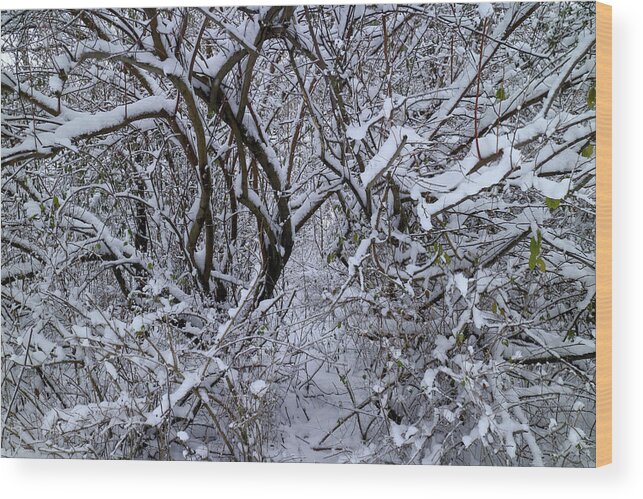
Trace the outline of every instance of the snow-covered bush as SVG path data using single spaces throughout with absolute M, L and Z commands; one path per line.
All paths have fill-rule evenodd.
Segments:
M 482 6 L 467 4 L 6 11 L 2 15 L 2 448 L 4 454 L 58 457 L 583 466 L 595 463 L 595 15 L 593 3 L 505 3 Z

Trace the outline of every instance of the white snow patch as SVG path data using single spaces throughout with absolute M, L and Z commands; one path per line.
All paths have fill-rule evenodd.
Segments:
M 363 140 L 365 137 L 368 130 L 368 125 L 352 125 L 347 127 L 346 133 L 347 137 L 357 141 Z
M 469 279 L 467 279 L 462 273 L 458 273 L 454 275 L 454 279 L 455 285 L 462 295 L 464 297 L 466 297 L 468 290 L 468 285 Z
M 252 394 L 258 397 L 262 397 L 266 392 L 268 387 L 267 383 L 263 380 L 258 379 L 252 382 L 250 386 L 250 390 Z
M 200 384 L 201 380 L 200 376 L 194 372 L 186 372 L 184 375 L 184 380 L 176 390 L 168 396 L 167 393 L 162 399 L 161 404 L 152 411 L 147 414 L 146 423 L 147 425 L 156 426 L 162 422 L 165 414 L 174 407 L 174 405 L 187 395 L 189 391 Z
M 487 18 L 492 16 L 494 12 L 494 9 L 491 3 L 487 2 L 483 2 L 483 3 L 478 4 L 478 8 L 479 12 L 481 18 Z
M 402 447 L 404 445 L 409 444 L 413 436 L 417 434 L 419 430 L 413 426 L 399 425 L 391 421 L 391 428 L 390 432 L 392 437 L 395 444 L 398 448 Z
M 423 379 L 421 383 L 422 388 L 425 389 L 426 393 L 429 394 L 433 391 L 433 387 L 436 375 L 439 372 L 435 369 L 427 369 L 424 374 Z

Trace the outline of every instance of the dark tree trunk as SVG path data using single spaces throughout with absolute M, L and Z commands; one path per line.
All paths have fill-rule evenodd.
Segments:
M 263 250 L 262 252 L 263 256 L 263 285 L 259 300 L 263 300 L 272 298 L 280 277 L 291 255 L 293 245 L 293 241 L 288 230 L 282 237 L 281 246 L 282 251 L 275 245 L 270 243 L 264 239 Z

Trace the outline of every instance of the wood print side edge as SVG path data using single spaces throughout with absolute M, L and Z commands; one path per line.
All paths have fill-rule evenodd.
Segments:
M 597 283 L 596 316 L 596 467 L 612 463 L 612 225 L 612 100 L 612 6 L 596 2 L 597 56 L 597 134 L 597 159 L 596 173 L 597 177 L 596 210 L 596 279 Z

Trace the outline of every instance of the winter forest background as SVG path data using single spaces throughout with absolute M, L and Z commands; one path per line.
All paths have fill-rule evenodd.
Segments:
M 13 457 L 581 466 L 595 463 L 595 7 L 593 3 L 462 4 L 5 11 L 2 18 L 2 456 Z

